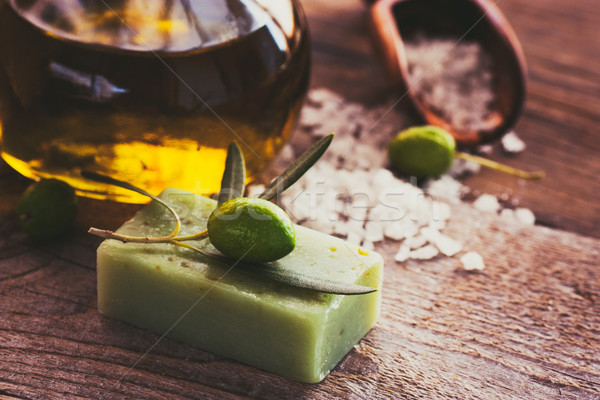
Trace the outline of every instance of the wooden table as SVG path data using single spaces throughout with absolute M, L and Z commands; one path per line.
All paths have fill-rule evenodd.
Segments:
M 596 133 L 600 120 L 600 12 L 595 0 L 550 1 L 546 0 L 501 0 L 498 4 L 509 18 L 522 42 L 528 60 L 531 80 L 525 110 L 515 129 L 528 145 L 528 150 L 516 157 L 504 156 L 497 147 L 491 157 L 526 169 L 544 168 L 548 178 L 528 184 L 486 169 L 464 182 L 476 192 L 505 194 L 536 213 L 539 226 L 517 226 L 490 214 L 480 213 L 467 204 L 456 205 L 447 233 L 464 238 L 465 247 L 481 252 L 488 266 L 480 273 L 466 273 L 456 258 L 439 258 L 426 262 L 410 261 L 401 265 L 392 260 L 398 244 L 387 242 L 378 247 L 387 262 L 380 322 L 320 385 L 299 384 L 167 339 L 157 342 L 158 336 L 100 316 L 96 310 L 95 255 L 98 240 L 82 232 L 102 214 L 104 227 L 116 227 L 137 208 L 83 200 L 77 233 L 65 241 L 45 246 L 33 246 L 17 227 L 13 208 L 28 182 L 0 163 L 0 398 L 53 399 L 108 398 L 155 399 L 258 398 L 545 399 L 600 399 L 600 239 L 600 143 Z M 374 107 L 396 96 L 372 50 L 366 23 L 366 6 L 358 0 L 327 2 L 304 0 L 313 40 L 313 88 L 326 87 L 353 101 Z M 293 144 L 302 143 L 305 137 L 298 131 Z

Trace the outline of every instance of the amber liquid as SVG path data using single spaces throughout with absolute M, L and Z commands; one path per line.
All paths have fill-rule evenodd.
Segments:
M 155 194 L 169 186 L 207 195 L 219 190 L 228 145 L 235 140 L 243 150 L 250 178 L 260 172 L 276 155 L 291 134 L 308 84 L 309 62 L 307 35 L 302 15 L 295 14 L 296 32 L 290 36 L 273 36 L 273 26 L 265 25 L 245 36 L 208 48 L 170 51 L 169 29 L 181 29 L 181 24 L 167 18 L 159 22 L 165 33 L 165 45 L 158 49 L 147 51 L 133 50 L 124 46 L 88 43 L 41 29 L 16 12 L 8 4 L 0 2 L 0 135 L 2 156 L 9 165 L 27 177 L 57 177 L 73 185 L 80 195 L 126 202 L 140 202 L 148 200 L 135 193 L 82 179 L 80 171 L 92 171 L 126 181 Z

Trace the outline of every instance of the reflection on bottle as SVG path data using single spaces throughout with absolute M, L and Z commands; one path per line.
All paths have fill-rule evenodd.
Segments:
M 82 99 L 96 103 L 104 103 L 116 97 L 128 92 L 128 90 L 116 86 L 103 76 L 96 74 L 91 74 L 75 70 L 55 62 L 50 62 L 49 67 L 50 77 L 58 81 L 63 88 L 61 94 L 71 97 Z

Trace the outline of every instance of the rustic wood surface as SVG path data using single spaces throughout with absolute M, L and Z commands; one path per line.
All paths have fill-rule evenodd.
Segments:
M 530 65 L 530 96 L 517 130 L 530 147 L 527 152 L 510 159 L 497 152 L 492 156 L 526 168 L 544 167 L 550 178 L 538 183 L 525 185 L 486 170 L 465 182 L 477 191 L 510 194 L 523 205 L 532 208 L 543 224 L 561 228 L 515 226 L 490 214 L 481 213 L 466 204 L 456 205 L 447 233 L 464 241 L 465 248 L 483 254 L 487 269 L 472 274 L 463 270 L 457 258 L 438 258 L 429 262 L 413 261 L 400 265 L 392 260 L 398 244 L 386 243 L 380 248 L 386 262 L 382 315 L 377 325 L 322 383 L 314 385 L 296 383 L 156 335 L 98 315 L 96 308 L 95 251 L 99 241 L 83 230 L 92 224 L 115 228 L 138 207 L 83 200 L 76 233 L 62 242 L 35 247 L 18 228 L 13 208 L 28 182 L 0 163 L 0 399 L 224 399 L 253 398 L 326 399 L 330 398 L 469 399 L 600 399 L 600 253 L 599 226 L 598 143 L 593 130 L 600 119 L 600 61 L 599 12 L 594 0 L 564 2 L 503 0 L 499 2 L 521 39 Z M 328 87 L 354 102 L 375 105 L 394 96 L 374 55 L 366 30 L 365 5 L 357 0 L 330 2 L 303 0 L 313 34 L 313 87 Z M 301 147 L 304 139 L 300 131 L 293 140 Z

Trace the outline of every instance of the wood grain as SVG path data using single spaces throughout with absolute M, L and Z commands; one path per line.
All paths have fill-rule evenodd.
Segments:
M 599 12 L 595 1 L 500 0 L 499 4 L 514 26 L 523 43 L 530 67 L 531 84 L 525 112 L 516 129 L 530 147 L 518 157 L 507 157 L 496 150 L 492 157 L 525 168 L 544 168 L 550 177 L 539 183 L 524 183 L 486 170 L 466 182 L 476 191 L 510 194 L 515 201 L 534 210 L 541 223 L 589 235 L 585 236 L 539 226 L 529 227 L 510 224 L 494 215 L 480 213 L 465 204 L 453 206 L 454 217 L 445 232 L 463 241 L 466 249 L 480 252 L 486 260 L 486 269 L 475 273 L 464 272 L 457 258 L 438 258 L 425 262 L 412 261 L 399 265 L 392 260 L 399 244 L 388 241 L 378 248 L 386 260 L 382 314 L 378 324 L 320 385 L 299 384 L 101 316 L 96 309 L 95 251 L 100 241 L 84 232 L 92 224 L 114 229 L 139 207 L 83 199 L 76 231 L 65 241 L 35 247 L 18 228 L 13 208 L 28 182 L 0 162 L 0 399 L 313 399 L 600 399 L 600 241 L 590 236 L 599 236 L 599 142 L 594 133 L 600 119 L 600 38 L 597 32 Z M 313 45 L 313 87 L 329 87 L 353 102 L 376 106 L 396 97 L 380 67 L 367 34 L 364 4 L 358 0 L 326 2 L 303 0 L 311 25 Z M 298 131 L 293 142 L 296 147 L 306 146 L 307 136 Z
M 430 262 L 408 262 L 400 266 L 392 260 L 397 244 L 387 242 L 381 249 L 387 261 L 380 322 L 320 385 L 296 383 L 214 355 L 101 316 L 96 309 L 94 256 L 98 240 L 78 233 L 63 243 L 34 248 L 21 234 L 14 234 L 0 243 L 0 385 L 0 393 L 8 398 L 104 398 L 109 399 L 292 398 L 374 398 L 589 399 L 600 398 L 600 370 L 597 356 L 600 352 L 600 241 L 541 227 L 513 226 L 491 214 L 482 214 L 465 205 L 458 205 L 447 233 L 466 238 L 465 248 L 482 253 L 488 267 L 480 273 L 465 273 L 457 258 L 440 258 Z M 2 214 L 3 227 L 18 233 L 13 216 Z

